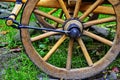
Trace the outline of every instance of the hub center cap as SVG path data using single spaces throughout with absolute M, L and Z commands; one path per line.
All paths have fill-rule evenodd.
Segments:
M 68 35 L 69 37 L 73 38 L 77 38 L 81 36 L 83 31 L 83 25 L 82 24 L 79 20 L 74 19 L 67 21 L 64 25 L 64 30 L 66 30 L 70 32 Z

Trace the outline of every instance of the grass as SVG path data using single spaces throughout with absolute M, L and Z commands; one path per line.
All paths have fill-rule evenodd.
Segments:
M 28 57 L 25 53 L 23 49 L 19 54 L 19 56 L 15 58 L 10 59 L 7 63 L 3 64 L 8 66 L 6 67 L 5 65 L 5 68 L 3 76 L 2 75 L 3 80 L 36 80 L 39 78 L 37 77 L 41 72 L 39 68 L 38 70 L 38 66 L 37 68 L 34 64 Z M 22 44 L 21 41 L 16 41 L 15 38 L 14 38 L 18 31 L 18 30 L 6 25 L 5 22 L 5 20 L 0 20 L 0 46 L 4 47 L 10 50 L 10 49 L 18 47 L 21 47 Z M 19 21 L 21 16 L 19 15 L 18 14 L 17 21 Z M 5 43 L 8 45 L 1 45 Z M 21 15 L 21 12 L 20 13 Z
M 37 80 L 38 78 L 37 79 L 38 73 L 39 75 L 41 71 L 35 66 L 27 56 L 23 50 L 19 55 L 19 57 L 13 59 L 13 58 L 11 59 L 7 62 L 7 66 L 4 73 L 3 78 L 5 80 L 12 80 L 10 79 L 15 80 Z M 7 26 L 4 24 L 4 21 L 0 20 L 1 27 L 0 32 L 4 31 L 9 30 L 8 33 L 5 34 L 0 36 L 0 43 L 4 42 L 8 44 L 7 45 L 6 48 L 11 49 L 16 47 L 20 47 L 22 45 L 21 42 L 16 41 L 14 40 L 14 36 L 17 32 L 17 30 Z M 4 64 L 5 66 L 6 64 L 6 63 Z
M 25 54 L 24 52 L 21 52 L 19 56 L 19 57 L 12 59 L 8 61 L 8 66 L 5 70 L 5 74 L 3 75 L 3 79 L 6 80 L 11 80 L 9 79 L 16 80 L 37 80 L 38 78 L 37 77 L 39 73 L 40 75 L 41 70 L 40 72 L 40 68 L 39 70 L 30 60 Z
M 17 30 L 16 32 L 16 29 L 14 29 L 5 25 L 5 21 L 1 20 L 0 21 L 1 26 L 0 24 L 1 27 L 0 32 L 6 32 L 4 35 L 3 33 L 1 37 L 0 35 L 0 39 L 2 39 L 0 41 L 5 42 L 9 43 L 8 44 L 8 47 L 12 47 L 17 45 L 15 44 L 17 43 L 13 44 L 14 42 L 13 43 L 14 39 L 13 41 L 14 37 L 13 35 L 16 34 Z
M 12 59 L 8 61 L 8 66 L 5 70 L 3 77 L 4 80 L 36 80 L 38 79 L 37 76 L 42 73 L 43 73 L 41 70 L 36 67 L 26 55 L 24 51 L 21 51 L 19 57 Z M 0 37 L 0 42 L 6 42 L 9 44 L 6 47 L 10 49 L 15 47 L 23 45 L 20 43 L 22 42 L 17 42 L 14 40 L 14 36 L 17 32 L 17 30 L 10 27 L 6 26 L 4 21 L 2 20 L 0 20 L 0 32 L 5 31 L 7 31 L 7 33 L 1 36 Z M 56 51 L 54 55 L 50 58 L 48 62 L 58 67 L 66 67 L 67 52 L 68 42 L 70 41 L 66 40 Z M 105 55 L 106 52 L 108 51 L 109 47 L 104 45 L 99 45 L 102 43 L 94 43 L 94 40 L 92 39 L 88 39 L 90 40 L 84 43 L 89 44 L 85 46 L 90 49 L 88 50 L 94 61 L 98 60 Z M 41 56 L 45 56 L 46 54 L 52 47 L 57 41 L 55 40 L 51 40 L 48 38 L 46 38 L 40 41 L 36 42 L 33 43 L 33 44 L 35 48 L 39 53 Z M 87 66 L 87 64 L 81 50 L 79 45 L 75 44 L 76 47 L 78 48 L 74 47 L 74 51 L 73 56 L 76 56 L 72 58 L 72 68 L 77 68 Z M 120 63 L 120 61 L 119 56 L 109 67 L 109 68 L 116 67 L 114 66 L 120 67 L 120 65 L 117 63 Z M 102 27 L 104 26 L 108 26 L 110 25 L 115 26 L 115 22 L 109 22 L 111 23 L 106 23 L 101 25 Z M 99 18 L 105 17 L 109 17 L 109 15 L 100 15 Z M 46 9 L 42 8 L 43 11 L 45 11 L 49 12 L 52 9 Z M 31 22 L 34 21 L 35 21 L 35 17 L 33 15 L 31 18 Z M 49 22 L 49 23 L 53 24 L 55 22 L 53 21 L 48 20 Z M 56 12 L 55 16 L 58 16 L 58 12 L 59 13 L 61 12 L 59 11 L 57 12 Z M 48 80 L 47 75 L 45 76 L 45 80 Z M 18 20 L 20 20 L 20 14 L 17 19 Z M 100 51 L 96 51 L 97 48 Z M 36 35 L 31 35 L 34 36 Z M 104 54 L 99 54 L 102 53 Z M 97 60 L 96 58 L 97 56 Z M 99 46 L 96 46 L 97 45 Z

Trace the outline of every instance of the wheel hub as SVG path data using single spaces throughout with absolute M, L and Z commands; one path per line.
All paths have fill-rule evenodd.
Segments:
M 69 20 L 65 23 L 63 27 L 64 27 L 64 30 L 66 30 L 70 32 L 68 35 L 69 37 L 73 38 L 77 38 L 81 36 L 83 31 L 83 26 L 81 22 L 79 20 L 75 19 L 70 19 L 72 20 Z
M 68 31 L 70 31 L 69 36 L 72 38 L 76 38 L 80 37 L 81 33 L 80 29 L 79 31 L 79 26 L 75 24 L 70 24 L 69 28 L 68 26 Z

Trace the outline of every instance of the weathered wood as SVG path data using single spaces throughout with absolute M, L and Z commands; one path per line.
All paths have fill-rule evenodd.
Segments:
M 70 39 L 68 49 L 68 54 L 67 58 L 66 69 L 69 70 L 71 69 L 72 59 L 73 47 L 74 43 L 73 45 L 74 42 L 74 39 Z
M 108 14 L 115 14 L 113 7 L 103 6 L 98 6 L 93 12 L 93 13 L 97 13 Z M 80 11 L 81 10 L 82 11 L 86 11 L 91 5 L 92 4 L 86 3 L 84 4 L 83 2 L 84 5 L 81 5 Z M 87 6 L 84 6 L 85 4 Z
M 57 0 L 51 0 L 53 1 L 49 0 L 40 0 L 37 5 L 40 6 L 51 7 L 55 7 L 59 8 L 60 6 Z M 16 0 L 0 0 L 3 2 L 16 2 Z M 23 3 L 26 3 L 27 0 L 22 0 Z M 50 4 L 45 4 L 48 3 Z
M 88 52 L 86 47 L 81 38 L 80 38 L 77 40 L 82 50 L 87 62 L 89 66 L 91 66 L 95 63 L 93 63 L 91 58 Z
M 82 1 L 83 0 L 77 0 L 75 7 L 74 13 L 73 16 L 75 19 L 77 17 L 79 12 Z
M 105 56 L 98 61 L 92 64 L 92 66 L 90 66 L 82 68 L 77 68 L 68 70 L 65 68 L 59 68 L 55 66 L 50 64 L 43 60 L 43 59 L 35 49 L 32 45 L 31 41 L 29 40 L 31 39 L 29 35 L 29 33 L 27 29 L 21 29 L 21 36 L 23 44 L 25 48 L 26 52 L 33 62 L 45 72 L 53 76 L 66 79 L 81 79 L 92 76 L 100 72 L 104 69 L 116 58 L 120 51 L 119 46 L 120 48 L 120 22 L 119 24 L 120 20 L 120 3 L 119 5 L 120 1 L 118 0 L 109 0 L 112 4 L 115 9 L 114 9 L 116 13 L 114 14 L 116 14 L 117 22 L 118 23 L 117 26 L 118 27 L 117 30 L 117 34 L 114 41 L 112 42 L 103 38 L 92 34 L 87 32 L 83 32 L 84 34 L 86 33 L 88 37 L 89 36 L 97 40 L 103 42 L 101 43 L 105 43 L 111 46 L 112 46 L 110 50 L 105 54 Z M 22 24 L 27 25 L 28 25 L 31 14 L 33 10 L 36 6 L 38 0 L 28 0 L 28 2 L 27 2 L 23 12 L 22 19 Z M 55 51 L 60 44 L 57 45 L 57 44 L 55 44 L 55 48 L 53 47 L 50 51 L 50 55 Z M 86 46 L 83 44 L 82 45 L 82 48 L 85 48 L 86 50 L 83 50 L 83 54 L 84 53 L 88 52 L 86 51 L 87 49 L 84 47 L 83 46 Z M 58 39 L 62 41 L 58 41 L 58 43 L 60 42 L 61 44 L 63 41 L 63 39 Z M 90 9 L 89 13 L 93 11 L 95 10 L 92 8 L 92 11 Z M 90 61 L 92 62 L 91 60 L 89 61 L 88 59 L 88 63 L 91 65 Z M 53 5 L 51 6 L 48 4 L 50 8 L 51 7 L 53 7 Z M 47 16 L 43 15 L 42 16 L 49 18 Z M 54 7 L 59 7 L 58 5 Z M 52 3 L 52 1 L 50 0 L 49 1 Z M 80 41 L 80 44 L 83 43 L 82 41 L 81 43 Z M 56 5 L 55 2 L 54 5 Z M 95 8 L 97 6 L 93 7 Z M 65 9 L 64 12 L 66 12 Z M 49 57 L 46 58 L 49 59 Z M 53 1 L 54 3 L 54 0 Z M 47 7 L 47 4 L 46 5 Z
M 114 45 L 113 44 L 113 42 L 106 39 L 97 35 L 87 31 L 83 31 L 85 32 L 83 34 L 97 40 L 101 42 L 110 46 Z
M 66 14 L 67 19 L 70 19 L 70 15 L 65 4 L 63 0 L 58 0 L 59 3 L 61 7 L 64 12 L 65 16 Z
M 83 24 L 85 28 L 89 27 L 93 25 L 101 24 L 102 23 L 109 22 L 116 21 L 116 17 L 112 16 L 114 17 L 110 17 L 101 19 L 89 21 Z
M 79 19 L 82 20 L 88 16 L 88 14 L 90 14 L 93 10 L 94 12 L 94 9 L 98 7 L 104 0 L 96 0 L 96 2 L 92 3 L 94 4 L 90 6 L 83 14 Z
M 48 14 L 38 10 L 34 10 L 34 13 L 45 17 L 53 20 L 61 24 L 65 23 L 63 22 L 65 21 L 61 19 Z
M 14 15 L 10 15 L 9 18 L 13 19 L 14 20 L 16 17 L 21 9 L 23 4 L 22 3 L 21 4 L 15 4 L 15 6 L 12 11 L 11 14 L 14 14 Z M 8 20 L 6 22 L 7 25 L 9 25 L 9 26 L 13 24 L 13 21 L 12 20 Z M 15 16 L 15 15 L 17 15 Z
M 40 6 L 54 8 L 60 8 L 60 5 L 57 0 L 51 0 L 53 1 L 49 0 L 40 0 L 40 2 L 36 5 Z M 99 13 L 110 14 L 115 14 L 113 8 L 111 7 L 102 6 L 98 6 L 93 12 L 95 13 Z M 83 11 L 87 10 L 92 4 L 93 3 L 87 3 L 89 2 L 85 3 L 87 2 L 84 3 L 84 1 L 81 5 L 81 6 L 80 10 Z M 7 2 L 14 2 L 17 0 L 2 0 L 0 1 Z M 27 0 L 22 0 L 23 3 L 27 2 L 25 1 Z M 75 4 L 72 5 L 75 6 Z M 45 3 L 50 3 L 48 4 Z
M 57 49 L 63 42 L 66 38 L 66 35 L 63 35 L 52 48 L 47 54 L 47 55 L 44 56 L 43 60 L 46 61 L 51 57 L 51 56 Z
M 32 38 L 31 39 L 32 42 L 37 41 L 50 36 L 57 34 L 60 34 L 57 32 L 49 32 L 42 34 Z

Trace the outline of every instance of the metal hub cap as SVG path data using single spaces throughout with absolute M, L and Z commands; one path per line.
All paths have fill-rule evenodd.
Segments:
M 70 31 L 71 32 L 67 35 L 72 38 L 77 38 L 81 36 L 83 31 L 83 26 L 81 22 L 79 20 L 75 19 L 70 19 L 72 20 L 67 21 L 64 26 L 64 30 Z

